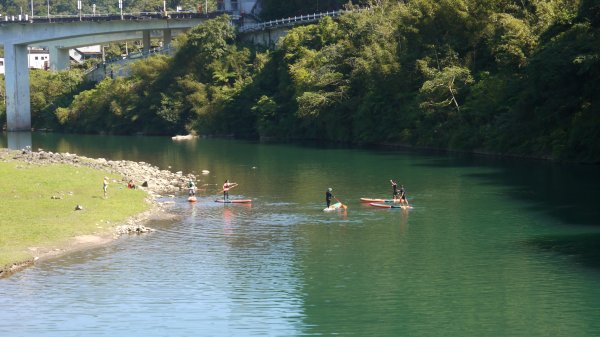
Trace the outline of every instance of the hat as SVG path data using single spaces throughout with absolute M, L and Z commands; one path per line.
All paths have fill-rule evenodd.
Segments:
M 331 192 L 332 190 L 332 188 L 327 188 L 329 189 L 327 190 Z

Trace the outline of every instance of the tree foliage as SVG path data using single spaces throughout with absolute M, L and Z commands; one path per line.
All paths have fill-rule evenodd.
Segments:
M 81 131 L 172 133 L 189 131 L 286 140 L 307 139 L 360 143 L 390 143 L 594 162 L 600 162 L 600 86 L 595 85 L 600 76 L 600 6 L 593 0 L 424 0 L 396 1 L 388 0 L 369 10 L 344 14 L 336 20 L 324 19 L 320 23 L 292 28 L 273 50 L 248 47 L 234 41 L 234 33 L 226 17 L 211 21 L 178 40 L 181 49 L 173 58 L 159 57 L 141 61 L 135 66 L 133 77 L 125 79 L 105 80 L 93 89 L 79 93 L 70 106 L 56 110 L 56 119 L 67 129 Z M 276 13 L 284 7 L 283 2 L 266 2 L 266 13 Z M 316 4 L 310 1 L 303 7 L 293 1 L 286 4 L 289 10 L 305 10 Z

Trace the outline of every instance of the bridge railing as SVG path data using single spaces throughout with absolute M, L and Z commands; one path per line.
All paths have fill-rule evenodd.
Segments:
M 142 59 L 155 55 L 164 54 L 172 54 L 177 50 L 170 45 L 163 47 L 153 48 L 147 51 L 131 53 L 125 57 L 115 58 L 108 60 L 104 63 L 100 63 L 84 72 L 84 75 L 87 80 L 94 81 L 100 81 L 106 77 L 115 77 L 130 76 L 130 61 Z
M 318 21 L 325 17 L 337 17 L 345 13 L 363 11 L 373 9 L 370 7 L 363 8 L 349 10 L 345 10 L 329 11 L 316 13 L 297 16 L 279 19 L 258 23 L 241 26 L 239 29 L 239 33 L 244 33 L 258 31 L 276 27 L 283 27 L 314 22 Z
M 27 14 L 19 15 L 0 15 L 0 23 L 37 23 L 60 22 L 95 21 L 130 20 L 141 20 L 167 18 L 174 19 L 207 18 L 207 19 L 216 17 L 225 14 L 232 14 L 231 12 L 223 11 L 217 11 L 206 13 L 202 13 L 186 11 L 164 11 L 159 12 L 143 12 L 123 13 L 122 15 L 118 13 L 104 13 L 72 15 L 31 16 Z

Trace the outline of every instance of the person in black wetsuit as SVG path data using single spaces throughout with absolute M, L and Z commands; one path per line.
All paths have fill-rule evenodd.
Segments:
M 397 185 L 397 182 L 393 180 L 390 180 L 391 185 L 392 183 L 393 194 L 392 196 L 394 201 L 399 197 L 399 193 Z
M 401 185 L 401 187 L 399 191 L 400 201 L 401 205 L 404 205 L 406 202 L 406 206 L 409 206 L 406 196 L 406 192 L 403 185 Z
M 331 204 L 331 201 L 333 197 L 332 190 L 332 188 L 328 188 L 328 190 L 326 192 L 326 202 L 327 208 L 329 208 Z

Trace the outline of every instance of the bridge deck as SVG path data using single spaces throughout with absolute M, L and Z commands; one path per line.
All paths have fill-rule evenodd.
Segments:
M 122 15 L 113 13 L 109 14 L 98 14 L 94 15 L 90 14 L 78 15 L 62 15 L 40 16 L 15 15 L 9 16 L 0 16 L 0 26 L 7 24 L 25 24 L 48 23 L 55 23 L 90 22 L 125 20 L 133 20 L 170 19 L 206 19 L 213 18 L 225 14 L 233 14 L 232 12 L 220 11 L 205 13 L 175 11 L 173 12 L 151 12 L 125 13 Z

